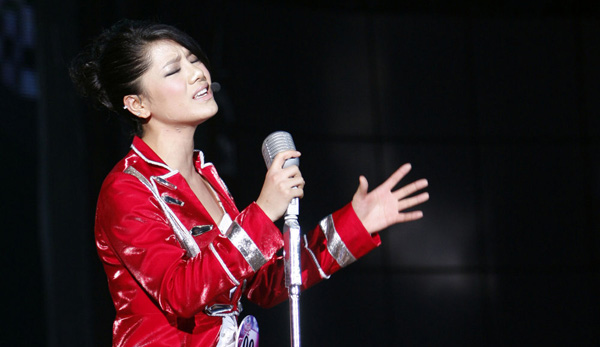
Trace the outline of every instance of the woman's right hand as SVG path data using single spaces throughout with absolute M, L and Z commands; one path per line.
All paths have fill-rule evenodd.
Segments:
M 275 156 L 269 169 L 266 174 L 265 180 L 260 194 L 256 202 L 257 204 L 272 221 L 276 221 L 283 216 L 293 198 L 303 198 L 303 190 L 305 183 L 298 166 L 294 165 L 286 168 L 282 168 L 286 160 L 290 158 L 295 158 L 301 155 L 299 151 L 290 150 L 279 153 Z

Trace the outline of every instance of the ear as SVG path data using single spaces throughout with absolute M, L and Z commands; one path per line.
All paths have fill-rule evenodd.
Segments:
M 123 99 L 124 108 L 130 112 L 137 117 L 142 118 L 147 118 L 151 115 L 147 108 L 143 105 L 141 96 L 137 95 L 126 95 Z

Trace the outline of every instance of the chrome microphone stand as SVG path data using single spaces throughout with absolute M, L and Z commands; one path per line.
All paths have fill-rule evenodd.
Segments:
M 284 237 L 284 255 L 286 282 L 286 287 L 288 288 L 290 316 L 290 335 L 292 347 L 300 347 L 300 310 L 299 306 L 300 292 L 302 283 L 301 272 L 301 258 L 300 254 L 301 246 L 301 233 L 300 226 L 298 222 L 299 206 L 299 198 L 294 198 L 290 203 L 284 218 L 283 239 Z
M 284 216 L 284 226 L 283 230 L 284 246 L 284 256 L 285 284 L 288 289 L 290 314 L 290 334 L 292 347 L 300 347 L 300 318 L 299 299 L 302 282 L 301 273 L 301 258 L 300 254 L 301 240 L 301 236 L 300 227 L 298 222 L 299 208 L 299 199 L 294 197 L 289 204 L 286 212 Z M 264 141 L 262 147 L 262 153 L 267 167 L 269 169 L 275 156 L 279 153 L 286 150 L 295 150 L 295 146 L 292 138 L 290 134 L 284 131 L 278 131 L 269 135 Z M 285 161 L 282 167 L 285 168 L 292 165 L 299 165 L 299 158 L 290 158 Z

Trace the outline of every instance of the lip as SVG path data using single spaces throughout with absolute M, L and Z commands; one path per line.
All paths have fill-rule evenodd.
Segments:
M 213 94 L 209 84 L 206 82 L 205 82 L 200 85 L 200 87 L 193 93 L 192 98 L 195 100 L 206 100 L 212 98 Z M 195 97 L 199 92 L 203 90 L 203 89 L 207 89 L 207 94 L 201 97 L 197 98 Z

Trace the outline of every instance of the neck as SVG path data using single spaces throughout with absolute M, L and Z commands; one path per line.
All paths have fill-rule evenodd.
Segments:
M 194 141 L 194 137 L 195 127 L 182 127 L 174 129 L 163 129 L 157 130 L 150 128 L 144 129 L 144 134 L 142 138 L 147 145 L 170 167 L 180 172 L 186 179 L 190 177 L 196 172 L 193 159 Z

